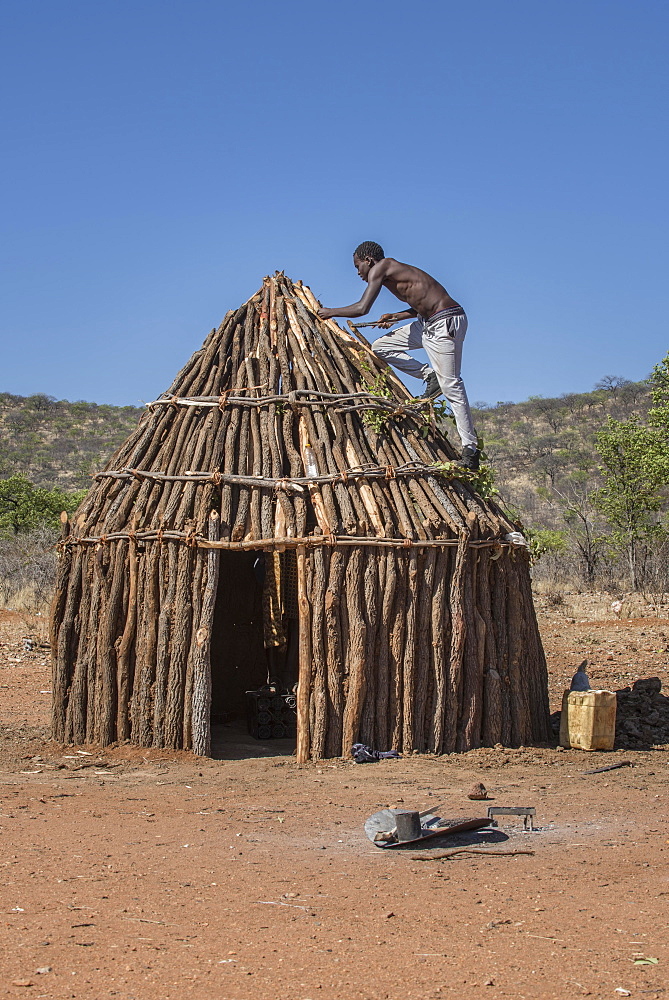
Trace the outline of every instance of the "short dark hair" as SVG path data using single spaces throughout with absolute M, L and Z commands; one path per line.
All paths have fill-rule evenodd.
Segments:
M 376 261 L 381 261 L 385 256 L 384 250 L 377 242 L 367 241 L 359 245 L 354 252 L 354 256 L 360 260 L 364 260 L 370 257 Z

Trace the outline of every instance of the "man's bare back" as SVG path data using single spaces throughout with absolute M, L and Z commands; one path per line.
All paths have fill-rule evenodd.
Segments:
M 368 287 L 359 301 L 349 306 L 319 310 L 319 316 L 324 319 L 335 317 L 357 318 L 368 314 L 383 286 L 387 288 L 399 299 L 409 305 L 410 309 L 397 313 L 383 315 L 379 321 L 379 326 L 387 327 L 401 320 L 419 316 L 426 319 L 445 309 L 459 307 L 457 303 L 440 283 L 423 270 L 388 257 L 378 261 L 370 256 L 361 258 L 354 254 L 353 261 L 360 277 L 367 283 Z

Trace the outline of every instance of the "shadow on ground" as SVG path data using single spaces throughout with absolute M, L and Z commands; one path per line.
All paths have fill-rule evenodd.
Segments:
M 239 760 L 255 758 L 280 757 L 292 760 L 295 754 L 296 746 L 295 738 L 259 740 L 249 735 L 245 722 L 236 720 L 220 725 L 212 725 L 212 744 L 211 755 L 214 760 Z

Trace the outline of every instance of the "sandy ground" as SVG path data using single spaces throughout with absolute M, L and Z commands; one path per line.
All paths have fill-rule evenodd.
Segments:
M 130 748 L 63 748 L 48 740 L 50 676 L 43 618 L 0 612 L 0 997 L 148 1000 L 252 1000 L 438 1000 L 446 997 L 479 998 L 661 997 L 669 991 L 668 747 L 589 754 L 552 747 L 482 750 L 439 758 L 420 755 L 363 766 L 341 760 L 298 766 L 280 741 L 259 746 L 238 730 L 218 733 L 217 759 L 199 760 L 186 753 Z M 572 596 L 560 607 L 540 601 L 539 611 L 550 671 L 553 710 L 576 664 L 588 656 L 591 680 L 615 690 L 641 677 L 658 676 L 669 690 L 669 621 L 639 607 L 631 619 L 612 617 L 609 597 Z M 455 842 L 443 839 L 434 850 L 374 848 L 362 832 L 365 818 L 384 806 L 437 807 L 444 817 L 486 816 L 486 804 L 468 801 L 466 793 L 476 780 L 485 783 L 493 805 L 535 805 L 538 830 L 526 833 L 516 818 L 500 819 L 499 831 L 462 836 L 455 844 L 524 853 L 437 858 Z M 625 759 L 633 765 L 590 776 L 586 770 Z M 26 637 L 39 644 L 25 651 Z

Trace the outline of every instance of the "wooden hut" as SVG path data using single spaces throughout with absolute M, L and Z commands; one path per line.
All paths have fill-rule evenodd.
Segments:
M 408 390 L 362 339 L 317 316 L 318 303 L 307 287 L 278 273 L 212 332 L 161 397 L 149 405 L 133 434 L 117 451 L 64 531 L 52 617 L 54 739 L 70 743 L 128 741 L 143 746 L 190 748 L 203 756 L 210 752 L 212 715 L 239 708 L 243 691 L 266 679 L 266 648 L 285 623 L 286 578 L 296 571 L 297 608 L 291 630 L 297 647 L 297 756 L 300 761 L 347 754 L 356 740 L 383 748 L 441 753 L 487 745 L 532 743 L 548 738 L 547 673 L 532 602 L 527 551 L 506 538 L 517 528 L 495 504 L 476 495 L 466 475 L 450 465 L 456 454 L 439 427 L 431 403 L 412 401 Z M 265 561 L 265 583 L 253 579 L 258 558 Z

